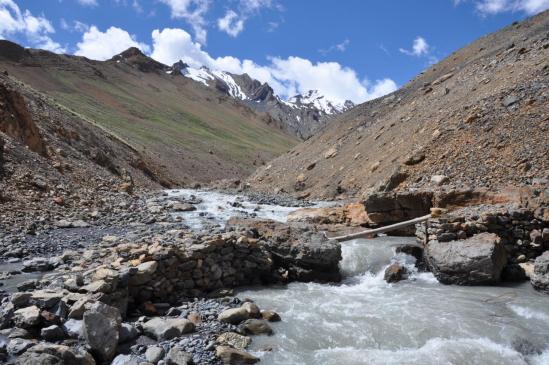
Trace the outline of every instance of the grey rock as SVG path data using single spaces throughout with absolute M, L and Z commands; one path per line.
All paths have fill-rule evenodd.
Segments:
M 149 346 L 145 352 L 145 356 L 146 360 L 154 364 L 158 364 L 158 361 L 162 360 L 165 354 L 165 352 L 163 348 L 159 346 Z
M 260 359 L 244 351 L 226 346 L 217 346 L 216 349 L 216 356 L 221 359 L 224 364 L 235 365 L 253 364 L 258 363 Z
M 532 285 L 535 289 L 545 293 L 549 294 L 549 251 L 545 251 L 542 255 L 537 257 L 534 264 L 534 269 L 530 279 Z
M 40 333 L 42 338 L 48 341 L 55 341 L 62 340 L 65 336 L 65 334 L 62 328 L 56 325 L 51 325 L 51 326 L 43 328 L 42 329 Z
M 158 340 L 169 340 L 173 338 L 181 336 L 183 334 L 189 333 L 194 331 L 195 325 L 190 321 L 186 319 L 174 318 L 163 319 L 158 317 L 156 317 L 143 324 L 143 330 L 145 334 L 149 335 Z
M 49 271 L 53 269 L 54 267 L 52 263 L 51 263 L 49 259 L 40 257 L 37 257 L 30 260 L 27 260 L 23 262 L 23 266 L 22 271 L 27 272 L 45 271 Z
M 261 315 L 259 307 L 254 303 L 252 302 L 244 302 L 241 307 L 245 309 L 248 313 L 250 318 L 261 318 Z
M 115 357 L 112 362 L 111 365 L 139 365 L 143 363 L 144 363 L 144 359 L 138 356 L 134 355 L 126 355 L 122 354 Z
M 245 349 L 249 346 L 252 341 L 250 337 L 241 335 L 234 332 L 225 332 L 220 335 L 215 341 L 221 345 L 224 345 L 233 347 L 237 349 Z
M 507 262 L 507 255 L 505 249 L 497 235 L 489 233 L 481 233 L 467 239 L 448 242 L 431 241 L 427 246 L 425 253 L 427 263 L 430 270 L 441 283 L 446 284 L 471 285 L 485 285 L 494 284 L 500 281 L 501 273 Z
M 83 336 L 85 340 L 95 357 L 101 361 L 106 362 L 112 360 L 115 354 L 119 336 L 119 329 L 121 322 L 121 317 L 118 309 L 99 302 L 95 302 L 84 314 L 83 319 Z
M 261 334 L 272 335 L 273 331 L 267 321 L 262 320 L 258 319 L 248 319 L 239 326 L 239 332 L 246 335 L 250 334 L 251 335 L 263 335 Z
M 41 320 L 40 313 L 40 309 L 36 306 L 31 306 L 25 308 L 19 309 L 14 312 L 13 320 L 16 326 L 23 328 L 29 328 L 34 327 L 40 324 Z
M 243 307 L 239 308 L 234 308 L 228 309 L 222 312 L 218 316 L 218 320 L 222 322 L 236 325 L 250 318 L 249 312 Z
M 136 328 L 132 325 L 128 323 L 122 323 L 119 329 L 119 343 L 124 343 L 132 340 L 138 337 L 139 333 Z
M 514 95 L 507 95 L 502 101 L 503 106 L 507 107 L 511 106 L 521 100 L 520 99 L 518 96 Z
M 22 354 L 24 352 L 31 347 L 36 345 L 36 343 L 27 339 L 15 338 L 16 339 L 11 339 L 7 346 L 7 351 L 10 355 L 15 356 Z
M 83 334 L 83 320 L 69 319 L 63 324 L 63 328 L 67 336 L 71 338 L 76 339 L 80 338 Z
M 270 322 L 277 322 L 281 321 L 281 318 L 279 314 L 271 310 L 262 310 L 261 313 L 261 317 L 265 320 L 269 321 Z
M 167 365 L 189 365 L 193 363 L 192 355 L 189 353 L 182 350 L 178 348 L 174 347 L 168 353 L 165 360 Z

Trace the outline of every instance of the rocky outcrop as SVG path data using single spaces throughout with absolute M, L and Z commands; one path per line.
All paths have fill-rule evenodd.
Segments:
M 430 270 L 441 283 L 446 284 L 471 285 L 487 285 L 494 284 L 500 281 L 501 273 L 507 262 L 507 254 L 497 235 L 488 233 L 482 233 L 467 239 L 447 242 L 430 241 L 425 250 L 426 261 Z
M 377 193 L 369 195 L 364 203 L 369 219 L 373 222 L 379 224 L 388 224 L 395 223 L 415 218 L 429 213 L 432 206 L 433 192 L 426 192 Z
M 314 231 L 310 226 L 301 224 L 288 224 L 267 220 L 233 218 L 227 222 L 227 226 L 234 230 L 254 232 L 258 235 L 266 238 L 265 243 L 265 248 L 271 255 L 274 266 L 284 271 L 281 275 L 290 281 L 339 281 L 341 278 L 338 265 L 341 258 L 341 247 L 339 243 L 326 237 L 323 232 Z
M 547 251 L 542 255 L 535 260 L 533 273 L 530 279 L 532 284 L 534 288 L 545 293 L 549 294 L 549 251 Z
M 319 208 L 302 208 L 290 213 L 287 218 L 288 222 L 298 222 L 316 224 L 343 224 L 353 226 L 365 226 L 371 223 L 363 203 L 352 203 L 344 206 Z
M 5 84 L 0 84 L 0 104 L 2 107 L 0 110 L 0 130 L 10 137 L 22 143 L 32 151 L 45 156 L 46 154 L 46 146 L 40 133 L 27 108 L 25 100 L 22 95 L 15 90 L 8 88 Z

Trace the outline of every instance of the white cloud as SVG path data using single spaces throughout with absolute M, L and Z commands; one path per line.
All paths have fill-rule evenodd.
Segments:
M 344 52 L 347 48 L 350 43 L 350 39 L 345 39 L 345 40 L 337 44 L 331 46 L 327 49 L 319 49 L 318 52 L 324 55 L 326 55 L 334 51 Z
M 24 35 L 31 46 L 48 50 L 55 52 L 65 52 L 65 48 L 50 38 L 49 34 L 55 33 L 55 29 L 47 19 L 43 16 L 35 16 L 28 10 L 22 12 L 18 5 L 12 0 L 0 0 L 0 38 L 5 38 L 9 36 L 20 34 Z
M 419 57 L 420 56 L 427 55 L 430 51 L 430 47 L 426 40 L 423 37 L 419 36 L 415 38 L 413 42 L 412 49 L 410 50 L 405 49 L 401 48 L 399 50 L 403 53 L 411 56 L 415 56 Z
M 529 15 L 534 15 L 549 8 L 549 0 L 480 0 L 476 2 L 475 8 L 483 15 L 492 15 L 504 12 L 523 12 Z
M 151 50 L 147 44 L 138 42 L 135 38 L 126 31 L 116 27 L 110 27 L 105 32 L 101 32 L 97 27 L 92 25 L 83 35 L 81 42 L 77 43 L 77 50 L 74 54 L 97 60 L 105 60 L 131 47 L 136 47 L 147 53 Z
M 210 0 L 158 0 L 170 7 L 172 18 L 178 18 L 183 19 L 191 25 L 195 34 L 195 38 L 202 44 L 206 44 L 207 33 L 206 28 L 206 21 L 204 17 L 209 8 Z
M 84 6 L 92 6 L 90 7 L 96 6 L 98 5 L 97 0 L 77 0 L 79 4 L 83 5 Z
M 88 31 L 90 27 L 87 24 L 77 20 L 73 21 L 72 24 L 68 23 L 64 18 L 60 18 L 60 25 L 62 29 L 69 32 L 73 32 L 75 31 L 81 33 Z
M 170 65 L 180 60 L 195 68 L 205 66 L 215 70 L 221 70 L 239 74 L 246 73 L 262 82 L 268 82 L 276 93 L 284 97 L 288 97 L 314 89 L 318 90 L 328 98 L 335 101 L 342 102 L 349 99 L 355 102 L 361 102 L 381 96 L 396 90 L 397 86 L 395 82 L 390 79 L 383 79 L 372 83 L 367 80 L 360 80 L 355 71 L 336 62 L 322 62 L 314 63 L 309 60 L 299 57 L 291 57 L 285 58 L 271 57 L 266 65 L 260 65 L 250 60 L 242 60 L 229 56 L 213 58 L 201 48 L 200 44 L 192 41 L 191 37 L 184 29 L 168 29 L 152 31 L 153 45 L 153 50 L 151 57 L 159 61 Z
M 232 10 L 228 10 L 223 18 L 219 18 L 217 23 L 219 30 L 223 31 L 230 35 L 230 36 L 235 37 L 244 29 L 244 20 L 240 18 L 237 13 Z
M 225 32 L 232 37 L 238 36 L 244 29 L 244 25 L 247 19 L 259 13 L 263 8 L 276 8 L 281 11 L 281 6 L 273 0 L 238 0 L 238 12 L 231 9 L 226 12 L 224 17 L 218 19 L 217 23 L 218 25 L 218 29 Z M 269 22 L 268 27 L 268 31 L 272 32 L 279 24 L 275 22 Z

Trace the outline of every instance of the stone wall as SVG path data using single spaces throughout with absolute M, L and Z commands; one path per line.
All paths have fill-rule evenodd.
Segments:
M 458 209 L 440 218 L 429 220 L 427 224 L 427 238 L 425 230 L 425 224 L 416 224 L 416 236 L 419 242 L 424 243 L 435 241 L 444 242 L 466 239 L 476 234 L 485 232 L 494 233 L 499 237 L 506 250 L 509 264 L 525 263 L 533 260 L 549 248 L 549 222 L 532 209 L 501 205 L 502 206 L 480 206 Z

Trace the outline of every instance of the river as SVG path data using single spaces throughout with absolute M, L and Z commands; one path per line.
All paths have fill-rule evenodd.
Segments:
M 277 310 L 284 320 L 273 325 L 276 335 L 255 337 L 250 350 L 262 359 L 262 364 L 307 365 L 400 364 L 431 364 L 534 365 L 549 364 L 549 296 L 535 291 L 529 283 L 514 285 L 483 287 L 450 286 L 439 284 L 431 273 L 418 273 L 414 268 L 414 257 L 402 254 L 395 255 L 395 246 L 416 242 L 414 238 L 390 237 L 354 240 L 342 244 L 343 258 L 340 266 L 345 278 L 341 284 L 298 283 L 277 287 L 248 288 L 239 292 L 238 297 L 254 299 L 260 307 Z M 195 228 L 201 227 L 205 216 L 221 225 L 231 215 L 255 214 L 259 217 L 285 221 L 287 214 L 297 208 L 270 205 L 259 207 L 243 198 L 217 193 L 182 190 L 169 194 L 178 195 L 195 194 L 203 200 L 197 211 L 183 214 L 185 221 Z M 395 260 L 404 263 L 412 273 L 410 279 L 389 285 L 383 278 L 385 268 Z M 241 202 L 236 209 L 231 205 L 236 201 Z

